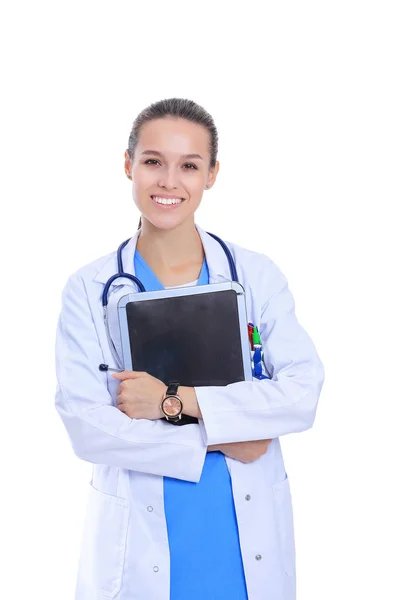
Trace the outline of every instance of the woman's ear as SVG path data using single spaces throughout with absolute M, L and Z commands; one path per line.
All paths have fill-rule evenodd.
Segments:
M 125 172 L 127 177 L 131 180 L 132 180 L 132 173 L 131 175 L 132 166 L 128 151 L 129 150 L 126 150 L 124 156 L 125 160 L 124 165 Z
M 205 185 L 205 189 L 209 189 L 214 185 L 219 169 L 219 161 L 216 161 L 215 167 L 211 169 L 210 168 L 207 184 Z

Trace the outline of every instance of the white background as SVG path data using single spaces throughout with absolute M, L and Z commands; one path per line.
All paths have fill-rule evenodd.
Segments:
M 396 2 L 363 0 L 254 2 L 94 2 L 84 0 L 64 2 L 13 2 L 0 13 L 1 75 L 1 337 L 2 343 L 1 494 L 2 598 L 72 600 L 91 464 L 76 459 L 55 408 L 54 340 L 62 289 L 68 276 L 81 266 L 113 250 L 136 230 L 139 214 L 132 201 L 130 183 L 123 172 L 123 157 L 133 119 L 149 103 L 172 96 L 191 98 L 212 113 L 219 131 L 221 168 L 215 187 L 205 194 L 195 219 L 202 227 L 226 239 L 269 255 L 285 273 L 296 302 L 296 315 L 313 340 L 325 366 L 326 377 L 313 429 L 280 438 L 294 498 L 299 600 L 399 598 L 399 400 L 399 150 L 399 21 Z

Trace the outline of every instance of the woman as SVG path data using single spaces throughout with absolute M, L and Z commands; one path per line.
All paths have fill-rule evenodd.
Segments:
M 99 363 L 114 364 L 104 325 L 101 298 L 105 282 L 117 271 L 116 251 L 81 268 L 69 278 L 63 291 L 62 308 L 57 331 L 57 378 L 56 407 L 66 427 L 76 456 L 94 464 L 76 588 L 76 600 L 107 598 L 122 600 L 295 600 L 295 552 L 290 489 L 278 436 L 311 428 L 324 378 L 324 369 L 312 341 L 295 318 L 294 301 L 283 274 L 269 257 L 230 243 L 240 282 L 245 288 L 248 320 L 258 325 L 264 349 L 263 371 L 269 378 L 234 383 L 227 386 L 178 387 L 184 414 L 199 418 L 198 423 L 175 427 L 166 421 L 160 406 L 167 384 L 144 372 L 101 373 Z M 210 115 L 193 101 L 173 98 L 150 105 L 135 119 L 125 155 L 125 173 L 132 182 L 133 198 L 142 216 L 138 229 L 122 252 L 125 271 L 136 275 L 148 290 L 232 280 L 228 263 L 220 244 L 195 223 L 194 216 L 205 190 L 214 186 L 218 172 L 217 131 Z M 120 297 L 138 289 L 130 279 L 116 280 L 109 290 L 109 328 L 117 349 L 121 351 L 116 305 Z

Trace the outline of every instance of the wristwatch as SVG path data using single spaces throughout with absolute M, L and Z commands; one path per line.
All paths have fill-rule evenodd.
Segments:
M 167 420 L 173 423 L 180 421 L 182 416 L 183 404 L 181 399 L 177 393 L 178 388 L 180 384 L 175 382 L 169 383 L 160 407 Z

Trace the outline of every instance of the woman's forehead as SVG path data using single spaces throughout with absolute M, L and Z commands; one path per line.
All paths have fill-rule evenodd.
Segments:
M 147 150 L 156 150 L 163 153 L 192 154 L 196 153 L 203 157 L 209 153 L 209 134 L 205 127 L 199 124 L 180 118 L 164 118 L 152 120 L 142 125 L 138 141 L 138 148 L 140 152 Z

